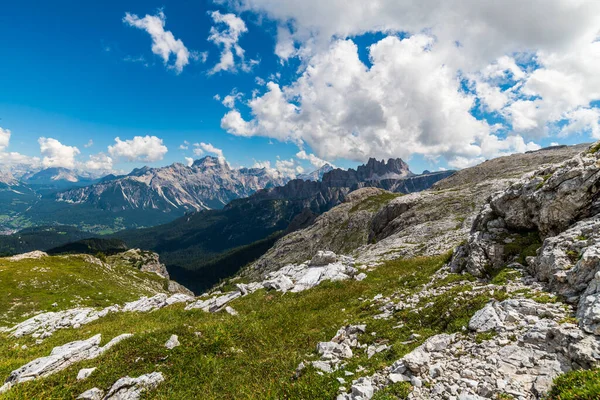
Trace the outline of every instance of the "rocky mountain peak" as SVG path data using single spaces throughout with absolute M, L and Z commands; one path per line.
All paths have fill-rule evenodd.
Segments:
M 191 168 L 204 169 L 220 169 L 225 171 L 229 171 L 231 170 L 228 164 L 223 160 L 216 157 L 211 156 L 207 156 L 200 159 L 194 161 Z
M 357 173 L 360 180 L 368 181 L 369 180 L 394 179 L 415 175 L 410 170 L 408 164 L 400 158 L 392 159 L 390 158 L 386 163 L 384 159 L 380 161 L 374 158 L 370 158 L 366 165 L 360 166 L 357 169 Z

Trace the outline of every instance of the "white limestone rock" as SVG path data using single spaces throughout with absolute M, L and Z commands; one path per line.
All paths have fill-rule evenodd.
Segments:
M 177 335 L 172 335 L 165 344 L 164 346 L 168 349 L 170 350 L 176 347 L 180 346 L 180 343 Z
M 54 348 L 49 356 L 39 358 L 28 363 L 18 369 L 11 372 L 3 387 L 4 392 L 17 384 L 52 375 L 67 368 L 72 365 L 80 361 L 94 359 L 102 354 L 118 343 L 132 336 L 131 334 L 125 334 L 117 336 L 104 346 L 100 348 L 101 336 L 102 335 L 98 334 L 86 340 L 72 342 Z
M 142 375 L 136 378 L 132 378 L 128 376 L 120 379 L 114 383 L 104 399 L 105 400 L 139 400 L 142 394 L 147 391 L 155 389 L 158 385 L 164 381 L 164 377 L 162 372 L 153 372 L 149 374 Z
M 78 372 L 77 379 L 78 381 L 87 379 L 96 369 L 96 367 L 92 368 L 86 368 L 82 369 Z
M 93 388 L 84 392 L 77 397 L 77 400 L 103 400 L 104 396 L 104 391 L 98 388 Z

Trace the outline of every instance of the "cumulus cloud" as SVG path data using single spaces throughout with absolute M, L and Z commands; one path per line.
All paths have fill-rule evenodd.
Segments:
M 3 151 L 8 147 L 10 140 L 11 135 L 11 131 L 7 129 L 4 129 L 0 127 L 0 151 Z
M 179 147 L 180 150 L 188 150 L 189 148 L 189 143 L 186 139 Z
M 123 141 L 119 137 L 115 138 L 115 144 L 108 147 L 109 154 L 113 157 L 126 160 L 131 162 L 136 161 L 153 162 L 162 160 L 168 149 L 163 143 L 163 140 L 155 136 L 145 135 L 147 136 L 136 136 L 132 139 Z
M 91 171 L 102 172 L 107 173 L 112 172 L 113 168 L 113 159 L 107 155 L 103 153 L 99 153 L 94 155 L 90 155 L 88 160 L 84 164 L 84 168 Z
M 299 174 L 303 173 L 304 169 L 298 164 L 297 160 L 292 159 L 286 160 L 277 159 L 274 168 L 270 161 L 255 161 L 253 168 L 261 168 L 266 170 L 272 176 L 276 178 L 285 178 L 294 179 Z
M 144 30 L 152 37 L 152 52 L 162 58 L 165 65 L 169 68 L 174 69 L 177 73 L 181 73 L 184 67 L 189 64 L 189 59 L 198 57 L 191 53 L 180 39 L 176 39 L 171 31 L 165 31 L 166 16 L 161 9 L 156 15 L 147 15 L 141 19 L 136 14 L 126 13 L 123 22 L 130 26 Z M 174 58 L 174 62 L 169 64 L 172 55 Z
M 235 106 L 236 101 L 238 101 L 243 98 L 243 93 L 236 92 L 238 91 L 234 89 L 231 93 L 223 98 L 221 102 L 224 106 L 228 108 L 233 109 Z
M 0 165 L 4 169 L 14 173 L 19 172 L 24 172 L 28 169 L 35 168 L 39 168 L 41 164 L 39 157 L 32 157 L 16 152 L 8 152 L 7 150 L 9 146 L 11 135 L 11 130 L 0 127 Z
M 416 35 L 403 40 L 390 36 L 370 46 L 371 69 L 359 60 L 357 46 L 350 40 L 336 40 L 328 51 L 313 57 L 303 74 L 292 85 L 281 87 L 273 82 L 267 83 L 267 93 L 248 102 L 253 119 L 245 121 L 238 110 L 232 110 L 224 116 L 221 122 L 222 127 L 232 134 L 243 136 L 263 135 L 284 141 L 309 144 L 318 158 L 346 158 L 362 162 L 370 157 L 408 157 L 411 153 L 457 155 L 468 157 L 481 156 L 481 147 L 477 145 L 491 133 L 487 123 L 476 119 L 469 113 L 474 104 L 474 97 L 461 91 L 459 82 L 452 73 L 430 50 L 434 43 L 433 39 L 425 35 Z
M 330 164 L 328 162 L 318 157 L 313 154 L 306 153 L 306 151 L 304 150 L 300 150 L 296 155 L 297 158 L 303 160 L 308 160 L 314 167 L 319 168 L 326 164 Z
M 221 48 L 220 60 L 209 72 L 213 74 L 222 71 L 229 71 L 233 72 L 239 69 L 246 72 L 250 70 L 252 66 L 258 63 L 256 60 L 245 61 L 245 51 L 238 43 L 241 36 L 248 31 L 247 27 L 244 21 L 233 13 L 222 14 L 218 11 L 214 11 L 209 14 L 216 25 L 211 28 L 208 40 L 212 42 L 217 46 Z M 236 66 L 236 58 L 238 61 Z
M 186 164 L 189 168 L 190 167 L 193 165 L 194 159 L 191 157 L 185 157 Z
M 88 139 L 90 140 L 84 145 L 84 148 L 88 148 L 92 147 L 94 143 L 92 139 Z
M 194 146 L 194 153 L 197 157 L 205 153 L 204 152 L 210 153 L 215 155 L 220 159 L 225 159 L 224 155 L 222 150 L 216 147 L 209 143 L 199 142 L 201 143 L 195 143 Z
M 71 169 L 75 168 L 76 162 L 75 158 L 80 152 L 77 147 L 65 145 L 53 138 L 40 137 L 38 140 L 40 147 L 40 151 L 43 157 L 42 164 L 44 168 L 61 167 Z
M 264 94 L 255 96 L 248 103 L 249 111 L 233 108 L 222 118 L 221 125 L 230 133 L 241 136 L 263 136 L 309 144 L 319 159 L 340 157 L 362 160 L 369 156 L 408 156 L 416 152 L 430 158 L 443 157 L 454 165 L 469 165 L 495 155 L 535 148 L 535 141 L 546 135 L 569 135 L 585 132 L 594 137 L 598 136 L 597 102 L 600 98 L 600 76 L 596 71 L 600 61 L 600 3 L 591 1 L 547 0 L 492 2 L 452 0 L 397 1 L 393 0 L 303 1 L 234 0 L 227 2 L 239 12 L 253 11 L 278 23 L 276 53 L 282 61 L 297 56 L 302 61 L 297 78 L 290 85 L 280 86 L 274 79 L 266 85 Z M 390 36 L 370 45 L 368 66 L 360 61 L 356 46 L 348 38 L 368 32 L 383 32 Z M 490 126 L 484 119 L 472 117 L 476 108 L 500 121 L 501 127 Z M 395 35 L 400 32 L 405 39 L 401 40 Z

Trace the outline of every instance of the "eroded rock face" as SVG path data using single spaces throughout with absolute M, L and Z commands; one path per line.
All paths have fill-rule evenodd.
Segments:
M 85 360 L 93 359 L 101 355 L 120 342 L 132 336 L 131 334 L 125 334 L 117 336 L 104 346 L 100 347 L 101 335 L 99 334 L 85 340 L 72 342 L 54 348 L 49 356 L 39 358 L 26 364 L 20 368 L 12 372 L 0 389 L 0 393 L 8 391 L 14 385 L 43 377 L 49 376 L 63 370 L 76 363 Z
M 600 299 L 597 276 L 600 270 L 600 152 L 593 152 L 593 147 L 560 164 L 543 167 L 533 173 L 526 175 L 507 189 L 492 196 L 476 218 L 467 244 L 456 250 L 451 265 L 455 271 L 465 270 L 478 277 L 484 277 L 487 271 L 501 267 L 510 261 L 506 249 L 510 235 L 522 230 L 537 231 L 544 240 L 536 256 L 527 260 L 529 271 L 540 280 L 548 283 L 550 289 L 564 296 L 572 303 L 578 303 L 577 315 L 581 328 L 589 333 L 600 334 Z

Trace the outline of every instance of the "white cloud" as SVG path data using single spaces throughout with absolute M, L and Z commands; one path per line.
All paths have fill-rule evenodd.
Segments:
M 88 148 L 92 147 L 94 143 L 92 139 L 88 139 L 90 140 L 84 145 L 84 148 Z
M 569 122 L 560 129 L 559 136 L 567 136 L 580 133 L 587 133 L 595 139 L 600 139 L 600 109 L 596 108 L 591 109 L 587 108 L 581 108 L 570 112 L 565 115 L 565 119 Z
M 300 150 L 296 155 L 297 158 L 304 160 L 308 160 L 314 167 L 319 168 L 326 164 L 328 164 L 328 162 L 318 157 L 313 154 L 307 154 L 305 150 Z
M 272 167 L 270 161 L 255 161 L 253 168 L 262 168 L 266 170 L 272 176 L 276 178 L 287 178 L 294 179 L 299 174 L 303 173 L 304 169 L 293 159 L 285 160 L 278 159 L 275 163 L 275 167 Z
M 293 159 L 287 160 L 276 160 L 276 164 L 275 169 L 283 176 L 289 178 L 295 178 L 299 174 L 303 173 L 304 169 L 299 165 L 298 165 L 297 161 Z
M 189 64 L 189 59 L 197 57 L 189 51 L 180 39 L 175 39 L 174 35 L 169 31 L 165 31 L 166 16 L 161 9 L 156 15 L 147 15 L 141 18 L 134 14 L 126 13 L 123 22 L 129 25 L 146 31 L 152 37 L 152 52 L 162 58 L 165 65 L 169 68 L 174 69 L 177 73 L 181 73 L 184 67 Z M 175 58 L 174 62 L 170 65 L 169 63 L 172 54 Z
M 11 131 L 7 129 L 4 129 L 0 127 L 0 152 L 4 151 L 9 145 L 11 135 Z
M 253 11 L 278 23 L 276 53 L 282 61 L 297 56 L 302 62 L 296 81 L 281 87 L 272 79 L 262 96 L 257 96 L 248 103 L 252 118 L 245 120 L 239 109 L 232 109 L 222 119 L 222 128 L 242 137 L 258 135 L 309 144 L 319 158 L 342 157 L 363 160 L 368 156 L 406 156 L 417 153 L 430 157 L 442 156 L 456 165 L 464 165 L 493 156 L 495 147 L 500 147 L 502 154 L 522 148 L 520 137 L 525 147 L 542 136 L 586 133 L 597 138 L 598 122 L 592 102 L 600 99 L 600 75 L 596 72 L 600 61 L 600 1 L 545 0 L 492 2 L 473 0 L 374 0 L 320 1 L 226 0 L 238 12 Z M 391 36 L 374 44 L 369 51 L 371 68 L 361 63 L 352 42 L 344 39 L 369 32 L 383 32 Z M 472 117 L 471 113 L 478 103 L 482 112 L 495 114 L 504 121 L 500 130 Z M 399 32 L 410 38 L 399 41 L 394 35 Z M 500 137 L 511 129 L 507 139 Z
M 187 150 L 189 149 L 189 145 L 190 143 L 186 140 L 184 140 L 184 141 L 179 147 L 180 150 Z
M 221 48 L 220 61 L 209 71 L 213 74 L 222 71 L 229 71 L 234 72 L 239 68 L 246 72 L 250 70 L 252 66 L 258 63 L 256 60 L 245 61 L 245 50 L 238 44 L 240 36 L 248 31 L 245 22 L 234 14 L 222 14 L 218 11 L 213 11 L 210 14 L 216 26 L 211 27 L 210 33 L 208 40 L 212 42 L 217 46 Z M 239 62 L 236 66 L 236 58 Z
M 272 81 L 267 84 L 268 91 L 262 96 L 254 98 L 248 103 L 254 119 L 245 122 L 238 110 L 232 110 L 223 117 L 221 124 L 228 132 L 242 136 L 262 135 L 284 141 L 289 140 L 299 144 L 307 143 L 320 159 L 346 158 L 362 162 L 370 157 L 408 157 L 411 153 L 455 155 L 470 157 L 481 155 L 481 148 L 477 145 L 490 134 L 490 127 L 484 122 L 476 120 L 469 112 L 474 103 L 474 97 L 461 92 L 459 82 L 452 73 L 430 49 L 435 40 L 425 35 L 416 35 L 404 40 L 389 36 L 370 47 L 370 58 L 373 65 L 370 69 L 359 60 L 357 46 L 351 40 L 339 40 L 333 43 L 329 50 L 312 58 L 301 76 L 291 86 L 281 87 Z
M 84 163 L 84 168 L 88 170 L 108 173 L 113 171 L 113 162 L 112 158 L 107 155 L 103 153 L 99 153 L 94 155 L 90 155 L 88 161 Z
M 194 159 L 191 157 L 185 157 L 186 163 L 187 166 L 190 167 L 193 165 Z
M 6 151 L 9 146 L 11 135 L 11 131 L 8 129 L 4 129 L 0 126 L 0 166 L 4 169 L 9 171 L 12 173 L 22 173 L 33 168 L 39 168 L 41 164 L 39 157 L 32 157 L 21 154 L 17 152 L 10 152 Z
M 26 169 L 36 169 L 41 167 L 41 162 L 40 158 L 36 157 L 32 157 L 16 152 L 8 152 L 0 151 L 0 163 L 3 167 L 7 167 L 12 170 L 16 167 L 24 171 Z
M 243 93 L 239 93 L 235 88 L 229 95 L 225 96 L 222 100 L 222 104 L 226 107 L 232 109 L 236 106 L 235 105 L 236 101 L 238 101 L 242 99 L 243 95 Z
M 136 161 L 153 162 L 162 160 L 168 149 L 163 143 L 163 140 L 155 136 L 149 136 L 147 135 L 143 137 L 135 135 L 134 139 L 122 141 L 119 137 L 115 138 L 115 144 L 108 147 L 109 154 L 113 157 L 116 158 L 124 159 L 131 162 Z
M 40 151 L 43 157 L 42 162 L 43 168 L 60 167 L 71 169 L 75 168 L 76 163 L 75 158 L 80 152 L 77 147 L 64 145 L 56 139 L 41 137 L 37 140 L 40 146 Z
M 194 144 L 195 150 L 194 148 L 194 153 L 197 157 L 205 153 L 204 152 L 215 154 L 219 159 L 225 160 L 225 158 L 221 149 L 217 148 L 211 144 L 202 142 L 200 143 L 196 143 Z

